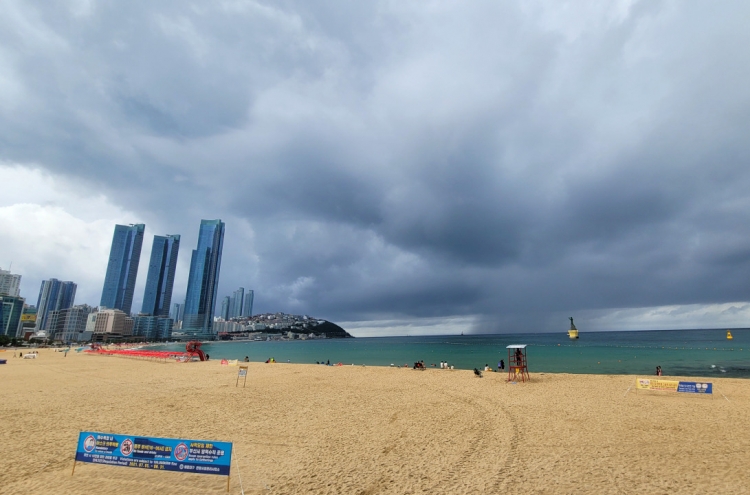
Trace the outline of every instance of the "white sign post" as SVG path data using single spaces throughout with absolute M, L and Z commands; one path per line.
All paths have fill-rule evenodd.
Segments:
M 240 377 L 244 377 L 243 386 L 244 389 L 245 387 L 247 376 L 248 366 L 246 365 L 242 365 L 240 366 L 239 367 L 238 374 L 236 382 L 236 388 L 238 385 L 239 379 Z

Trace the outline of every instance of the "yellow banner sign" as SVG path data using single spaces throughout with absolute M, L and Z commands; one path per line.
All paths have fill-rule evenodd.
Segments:
M 28 322 L 35 322 L 37 317 L 37 315 L 35 314 L 23 314 L 21 317 L 21 321 Z
M 643 390 L 674 391 L 675 393 L 678 389 L 679 381 L 657 379 L 652 379 L 636 378 L 636 388 Z

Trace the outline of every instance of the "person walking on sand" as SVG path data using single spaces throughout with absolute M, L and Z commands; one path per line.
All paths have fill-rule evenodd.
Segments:
M 662 371 L 661 366 L 657 366 L 656 369 L 656 376 L 662 376 Z

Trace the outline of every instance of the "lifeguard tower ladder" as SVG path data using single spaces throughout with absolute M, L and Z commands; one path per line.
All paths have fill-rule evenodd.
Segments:
M 527 345 L 523 344 L 507 345 L 508 355 L 508 361 L 509 365 L 508 370 L 508 382 L 524 382 L 530 380 L 527 365 L 527 360 L 526 349 Z
M 206 356 L 204 352 L 201 348 L 201 341 L 189 341 L 186 345 L 186 354 L 189 360 L 191 360 L 195 357 L 198 357 L 200 361 L 206 361 Z

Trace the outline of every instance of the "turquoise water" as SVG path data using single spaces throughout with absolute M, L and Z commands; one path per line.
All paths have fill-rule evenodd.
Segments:
M 750 329 L 732 329 L 733 340 L 726 340 L 726 330 L 686 330 L 619 332 L 581 332 L 579 341 L 571 341 L 564 332 L 553 334 L 519 334 L 452 336 L 395 337 L 262 342 L 220 342 L 203 344 L 203 349 L 214 359 L 243 359 L 246 355 L 255 363 L 273 357 L 279 362 L 308 363 L 325 362 L 377 366 L 410 365 L 419 360 L 424 360 L 427 366 L 445 361 L 459 369 L 483 368 L 485 364 L 495 367 L 501 358 L 508 362 L 506 346 L 510 344 L 528 344 L 527 354 L 530 372 L 559 372 L 589 374 L 653 374 L 656 366 L 660 364 L 665 375 L 742 377 L 750 379 Z M 174 350 L 184 349 L 184 344 L 169 344 L 165 349 Z

